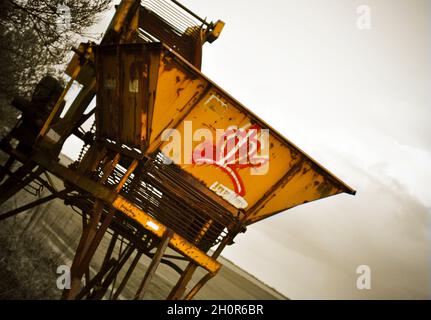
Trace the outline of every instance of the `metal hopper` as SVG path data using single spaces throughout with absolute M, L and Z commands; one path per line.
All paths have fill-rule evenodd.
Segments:
M 98 90 L 97 114 L 97 131 L 99 138 L 112 141 L 146 155 L 151 155 L 160 152 L 174 161 L 177 166 L 192 177 L 194 185 L 200 184 L 218 195 L 218 201 L 233 215 L 239 218 L 242 224 L 247 225 L 298 205 L 344 192 L 352 194 L 356 192 L 324 168 L 291 142 L 285 138 L 209 79 L 182 57 L 160 43 L 134 44 L 98 47 L 96 51 L 96 63 Z M 230 147 L 238 150 L 244 147 L 246 159 L 228 159 L 220 154 L 227 151 L 228 139 L 233 140 Z M 209 149 L 214 148 L 211 156 L 205 155 L 202 137 L 193 139 L 193 134 L 204 128 L 211 136 Z M 249 137 L 254 134 L 259 142 L 259 150 L 252 157 Z M 218 131 L 238 128 L 232 135 L 217 136 Z M 181 138 L 172 148 L 173 131 Z M 266 141 L 261 140 L 264 130 L 267 134 Z

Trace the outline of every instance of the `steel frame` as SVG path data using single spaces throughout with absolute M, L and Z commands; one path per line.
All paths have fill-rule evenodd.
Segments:
M 219 271 L 221 265 L 215 260 L 218 254 L 211 257 L 191 243 L 144 212 L 119 194 L 124 185 L 136 169 L 140 159 L 136 158 L 132 161 L 123 177 L 115 186 L 107 185 L 107 181 L 118 163 L 130 154 L 127 150 L 113 151 L 98 143 L 91 146 L 81 162 L 75 168 L 67 168 L 58 163 L 57 157 L 65 140 L 73 133 L 82 139 L 79 128 L 90 116 L 84 113 L 95 94 L 96 84 L 94 76 L 86 80 L 81 78 L 93 63 L 91 43 L 74 50 L 82 59 L 74 65 L 73 60 L 68 68 L 70 79 L 45 122 L 31 147 L 32 151 L 26 154 L 8 144 L 14 136 L 10 135 L 1 143 L 0 148 L 12 159 L 21 162 L 21 167 L 14 172 L 0 166 L 0 170 L 8 177 L 0 186 L 0 205 L 35 180 L 48 187 L 51 183 L 40 176 L 47 171 L 64 181 L 65 187 L 61 192 L 50 187 L 51 194 L 15 209 L 0 215 L 0 220 L 3 220 L 57 198 L 62 200 L 67 204 L 79 207 L 82 212 L 83 227 L 81 237 L 71 267 L 71 288 L 63 292 L 62 299 L 100 299 L 105 297 L 109 287 L 117 278 L 120 271 L 134 252 L 136 254 L 133 260 L 116 290 L 112 290 L 110 295 L 111 299 L 118 299 L 143 254 L 153 259 L 134 298 L 142 299 L 159 264 L 166 263 L 181 273 L 178 282 L 169 294 L 168 299 L 179 299 L 183 297 L 187 283 L 198 266 L 205 268 L 212 277 Z M 139 0 L 123 0 L 120 5 L 101 43 L 121 43 L 131 41 L 130 37 L 136 36 L 133 31 L 133 18 L 139 10 Z M 89 271 L 91 261 L 102 240 L 109 230 L 114 233 L 100 269 L 92 278 Z M 63 118 L 54 122 L 64 107 L 64 98 L 75 80 L 86 83 Z M 128 244 L 117 259 L 113 258 L 112 254 L 119 237 L 125 239 Z M 171 258 L 190 261 L 187 267 L 184 271 L 173 262 Z M 165 251 L 168 246 L 176 250 L 181 256 L 166 255 Z M 218 253 L 233 237 L 231 232 L 219 246 Z M 89 178 L 97 168 L 102 169 L 103 175 L 94 179 Z M 60 136 L 54 142 L 49 137 L 51 128 Z M 201 56 L 193 56 L 194 62 L 199 67 Z M 131 224 L 130 216 L 142 224 L 139 225 L 135 222 Z M 208 32 L 215 26 L 207 24 Z M 193 297 L 195 289 L 187 297 Z M 150 253 L 155 247 L 157 252 Z M 83 278 L 86 282 L 82 288 Z M 202 281 L 208 281 L 206 276 Z

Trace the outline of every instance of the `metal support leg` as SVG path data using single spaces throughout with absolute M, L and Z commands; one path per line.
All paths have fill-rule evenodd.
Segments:
M 37 177 L 45 170 L 39 167 L 35 172 L 31 172 L 37 165 L 35 162 L 29 161 L 21 166 L 17 171 L 12 174 L 4 183 L 0 185 L 0 205 L 1 205 L 18 192 Z
M 82 274 L 80 276 L 81 270 L 85 270 L 82 273 L 83 275 L 90 265 L 83 265 L 83 261 L 89 249 L 92 245 L 95 235 L 97 232 L 96 228 L 101 216 L 103 208 L 103 202 L 99 200 L 96 200 L 92 214 L 90 214 L 90 220 L 85 230 L 83 230 L 80 241 L 73 260 L 71 268 L 71 287 L 69 290 L 65 290 L 63 294 L 63 299 L 74 299 L 78 293 L 81 286 L 81 282 Z
M 41 198 L 28 204 L 15 209 L 8 212 L 0 215 L 0 221 L 4 220 L 8 218 L 16 215 L 20 213 L 42 204 L 50 201 L 56 198 L 60 198 L 68 192 L 64 190 L 60 192 L 52 194 L 43 198 Z
M 113 232 L 115 233 L 113 234 L 105 255 L 104 259 L 102 263 L 102 268 L 108 263 L 111 257 L 118 239 L 118 234 L 117 232 Z
M 155 255 L 144 277 L 140 286 L 137 291 L 135 296 L 135 300 L 142 300 L 150 282 L 155 273 L 156 270 L 159 264 L 173 234 L 172 230 L 166 230 L 166 231 L 158 247 Z
M 84 244 L 88 249 L 80 255 L 83 258 L 79 261 L 76 261 L 77 256 L 75 256 L 74 263 L 71 269 L 72 277 L 71 284 L 71 288 L 65 296 L 65 298 L 70 299 L 74 299 L 80 287 L 81 279 L 89 265 L 94 254 L 98 247 L 110 224 L 115 214 L 115 209 L 111 208 L 110 209 L 103 222 L 91 242 Z
M 167 300 L 180 300 L 183 295 L 185 291 L 187 285 L 191 279 L 198 266 L 194 263 L 190 262 L 185 269 L 183 273 L 177 283 L 171 291 L 167 298 Z
M 184 300 L 190 300 L 194 298 L 194 297 L 206 283 L 216 275 L 216 273 L 207 273 L 192 289 L 185 297 Z
M 136 254 L 136 255 L 128 269 L 124 277 L 119 286 L 115 292 L 112 298 L 113 300 L 117 300 L 122 291 L 125 287 L 129 279 L 136 267 L 142 255 L 142 252 L 140 251 L 139 250 Z
M 99 283 L 100 283 L 104 276 L 114 267 L 116 263 L 116 259 L 112 259 L 106 264 L 105 268 L 100 270 L 98 274 L 94 276 L 84 288 L 76 295 L 76 299 L 79 300 L 88 295 L 93 288 Z
M 190 281 L 192 277 L 198 266 L 191 261 L 187 266 L 177 283 L 171 291 L 166 300 L 180 300 L 183 296 L 187 285 Z M 208 274 L 203 278 L 202 278 L 196 286 L 186 295 L 185 299 L 188 300 L 193 298 L 203 286 L 207 282 L 216 274 Z M 226 246 L 233 238 L 230 236 L 226 236 L 214 252 L 212 256 L 214 259 L 218 258 L 222 251 Z
M 90 300 L 91 299 L 97 300 L 102 299 L 109 287 L 113 282 L 116 278 L 118 274 L 131 255 L 135 249 L 131 243 L 128 248 L 127 248 L 122 256 L 116 266 L 110 271 L 98 290 L 94 290 L 96 291 L 90 296 Z

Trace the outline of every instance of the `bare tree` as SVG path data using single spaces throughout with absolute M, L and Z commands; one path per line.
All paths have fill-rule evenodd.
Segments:
M 81 36 L 87 36 L 88 28 L 97 22 L 98 15 L 108 9 L 112 0 L 64 0 L 1 0 L 0 6 L 0 94 L 5 98 L 9 99 L 16 95 L 28 96 L 39 79 L 46 73 L 57 74 L 60 66 L 65 62 L 65 58 L 70 51 L 71 46 L 75 44 Z

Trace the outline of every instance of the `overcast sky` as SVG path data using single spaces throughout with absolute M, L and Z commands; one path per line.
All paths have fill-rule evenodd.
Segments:
M 224 251 L 224 256 L 287 296 L 293 298 L 431 298 L 430 282 L 431 148 L 431 50 L 430 1 L 422 0 L 283 0 L 252 1 L 242 0 L 182 0 L 186 5 L 200 15 L 211 20 L 221 19 L 227 24 L 219 39 L 212 44 L 205 44 L 202 71 L 214 81 L 358 192 L 356 196 L 340 195 L 300 206 L 249 227 L 247 233 L 237 236 L 235 244 Z M 371 290 L 357 290 L 356 285 L 356 267 L 367 264 L 371 269 Z M 357 29 L 357 7 L 366 4 L 371 10 L 371 30 Z

